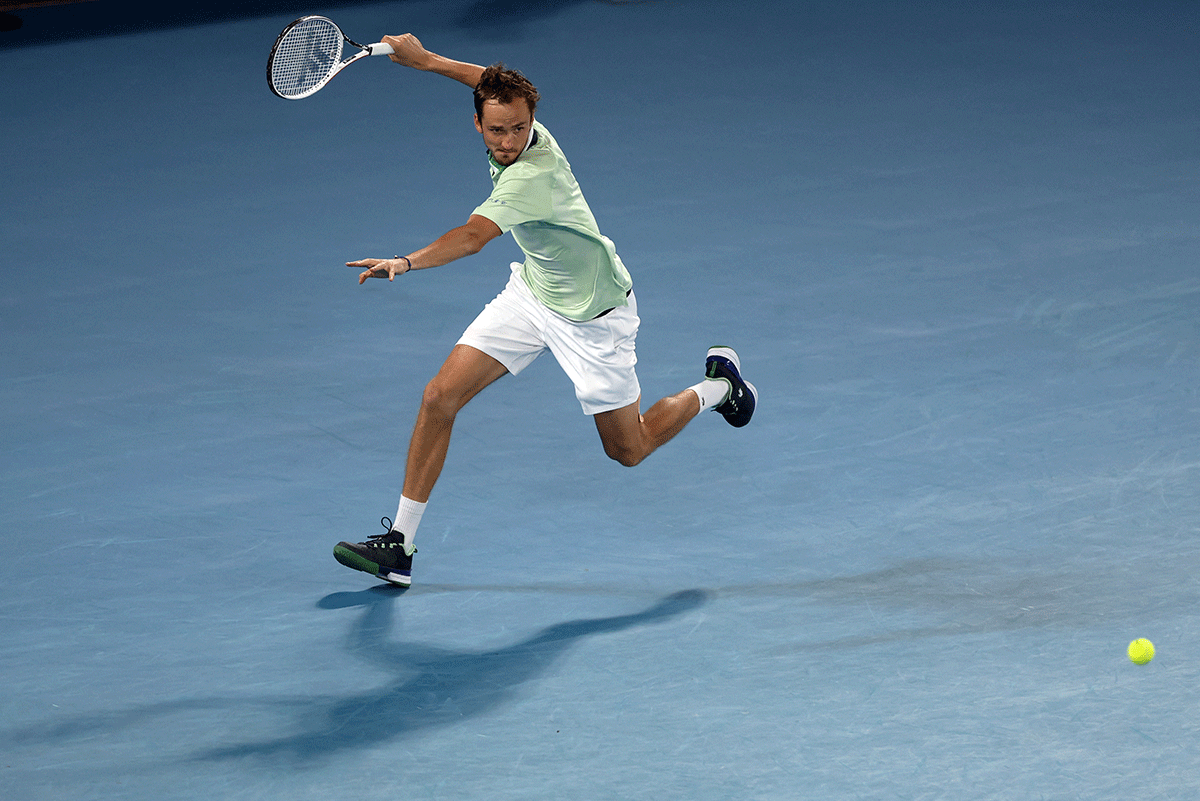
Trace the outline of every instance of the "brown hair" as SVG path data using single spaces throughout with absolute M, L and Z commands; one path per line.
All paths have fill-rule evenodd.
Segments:
M 485 69 L 474 91 L 474 102 L 476 114 L 481 120 L 484 103 L 489 100 L 494 100 L 502 104 L 510 104 L 520 97 L 526 100 L 532 116 L 540 99 L 538 91 L 528 79 L 518 71 L 505 69 L 503 63 L 496 63 Z

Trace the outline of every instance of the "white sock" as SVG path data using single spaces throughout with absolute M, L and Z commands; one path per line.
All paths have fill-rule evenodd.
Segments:
M 696 393 L 700 401 L 701 411 L 713 408 L 722 404 L 727 400 L 731 391 L 731 386 L 727 380 L 707 378 L 703 381 L 689 388 Z
M 392 526 L 392 530 L 402 532 L 404 536 L 404 544 L 405 550 L 410 556 L 413 551 L 415 535 L 426 507 L 426 503 L 419 503 L 401 495 L 395 521 Z

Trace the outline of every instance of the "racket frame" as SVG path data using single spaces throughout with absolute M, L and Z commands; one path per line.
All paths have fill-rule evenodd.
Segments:
M 273 45 L 267 63 L 267 80 L 269 88 L 276 96 L 289 100 L 297 100 L 309 97 L 321 89 L 337 74 L 351 64 L 367 56 L 382 55 L 389 55 L 395 51 L 390 45 L 380 42 L 367 45 L 360 44 L 351 39 L 329 18 L 318 15 L 308 15 L 295 20 L 284 28 Z M 279 47 L 289 33 L 298 26 L 312 20 L 319 20 L 329 25 L 341 38 L 344 44 L 349 44 L 360 49 L 357 53 L 347 58 L 335 61 L 321 80 L 301 92 L 291 92 L 286 94 L 277 87 L 274 78 L 274 68 Z M 337 56 L 342 56 L 340 47 Z

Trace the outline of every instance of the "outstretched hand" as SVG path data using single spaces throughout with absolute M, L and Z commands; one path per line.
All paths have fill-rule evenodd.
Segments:
M 402 275 L 410 269 L 410 264 L 406 258 L 381 259 L 369 258 L 356 261 L 346 262 L 347 266 L 358 268 L 366 268 L 359 276 L 359 285 L 363 284 L 368 278 L 375 277 L 382 278 L 386 276 L 390 282 L 398 275 Z

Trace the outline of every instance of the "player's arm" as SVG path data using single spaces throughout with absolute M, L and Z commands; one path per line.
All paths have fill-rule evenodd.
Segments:
M 419 40 L 412 33 L 399 36 L 385 36 L 381 41 L 392 46 L 394 52 L 389 57 L 393 62 L 416 69 L 433 72 L 451 78 L 464 84 L 473 90 L 477 85 L 485 68 L 478 65 L 452 60 L 426 50 Z
M 494 222 L 482 216 L 472 214 L 466 224 L 450 230 L 429 245 L 402 258 L 384 259 L 364 259 L 347 263 L 347 266 L 365 268 L 359 277 L 360 285 L 372 277 L 392 279 L 410 270 L 424 269 L 441 266 L 463 257 L 477 253 L 491 240 L 501 235 L 501 230 Z

